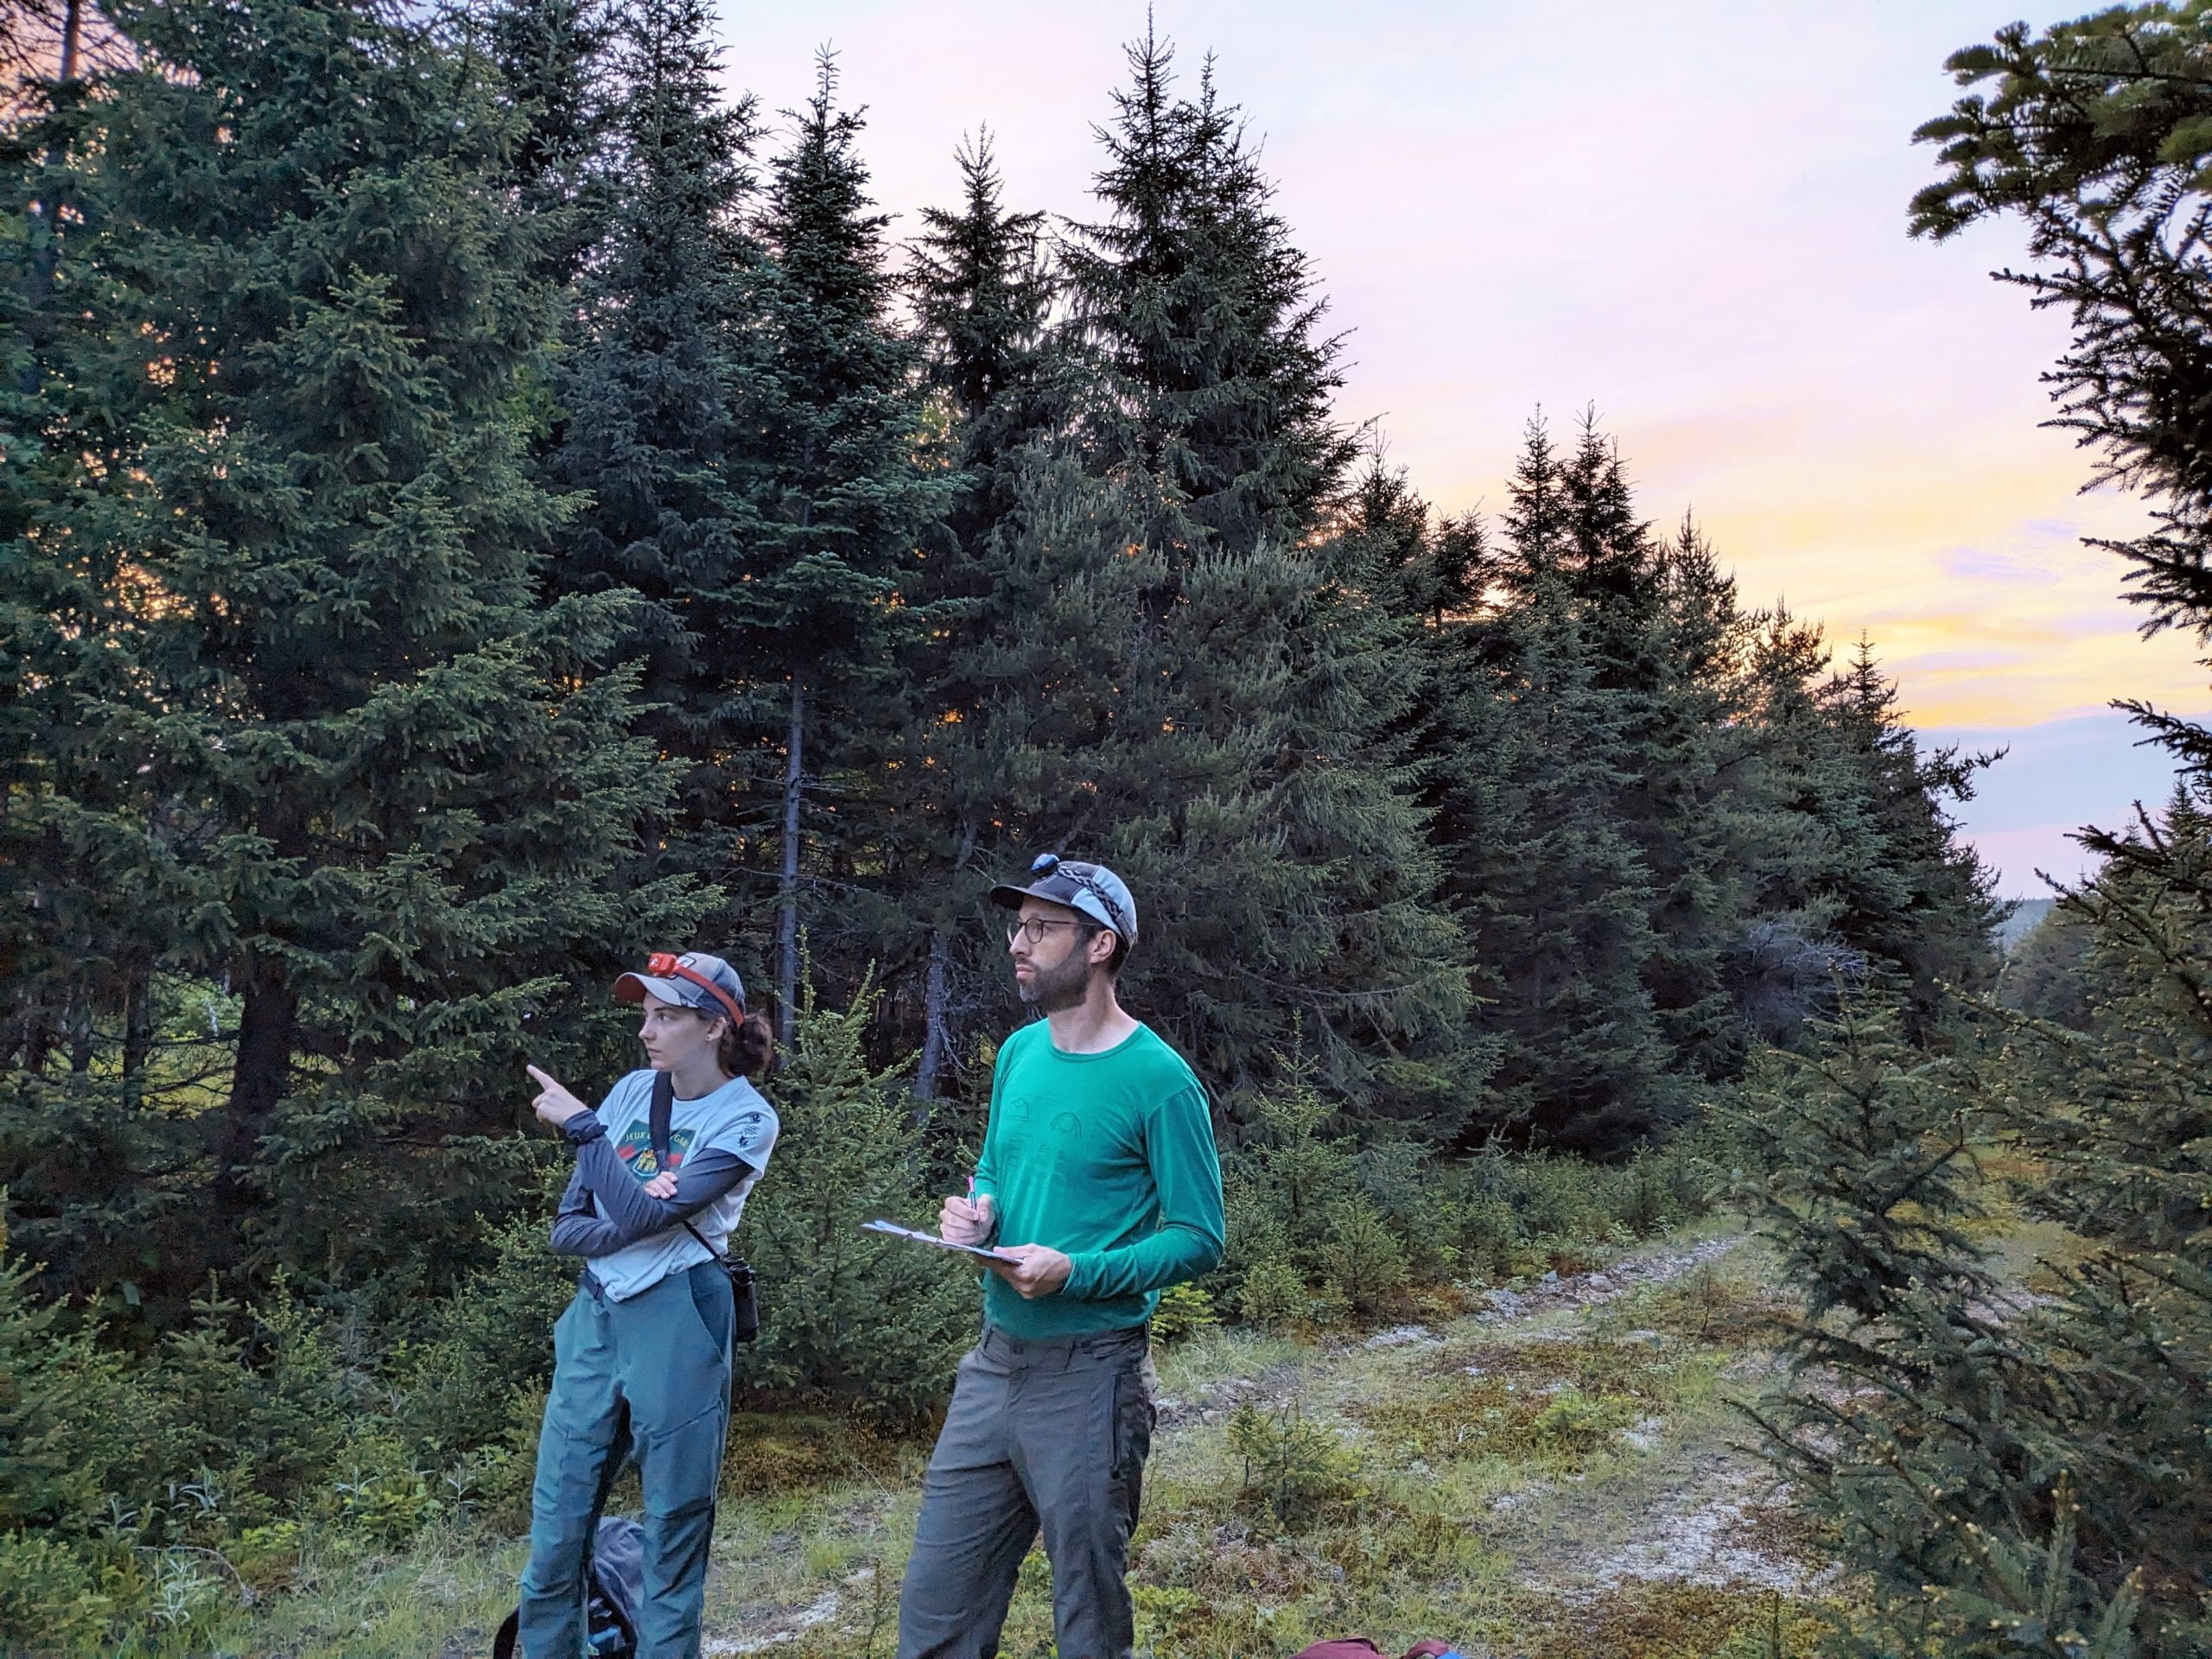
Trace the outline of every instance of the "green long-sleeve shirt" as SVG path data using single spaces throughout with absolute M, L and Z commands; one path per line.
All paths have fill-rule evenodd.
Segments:
M 1017 1339 L 1091 1334 L 1133 1326 L 1148 1319 L 1161 1288 L 1210 1271 L 1223 1256 L 1224 1224 L 1221 1177 L 1205 1090 L 1190 1067 L 1165 1040 L 1144 1025 L 1111 1050 L 1094 1054 L 1065 1054 L 1052 1045 L 1048 1025 L 1041 1020 L 1013 1033 L 1000 1048 L 976 1191 L 995 1202 L 999 1244 L 1041 1243 L 1069 1255 L 1073 1267 L 1067 1282 L 1053 1295 L 1028 1301 L 995 1274 L 985 1274 L 985 1311 L 989 1322 Z

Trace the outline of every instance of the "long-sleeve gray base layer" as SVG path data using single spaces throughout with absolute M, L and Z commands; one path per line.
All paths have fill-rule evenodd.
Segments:
M 1136 1522 L 1154 1421 L 1154 1377 L 1145 1326 L 1092 1336 L 1018 1342 L 989 1327 L 959 1365 L 953 1400 L 926 1474 L 916 1538 L 902 1592 L 898 1659 L 990 1659 L 995 1654 L 1020 1563 L 1041 1529 L 1052 1570 L 1058 1659 L 1128 1659 L 1134 1643 L 1133 1611 L 1125 1580 L 1129 1539 Z
M 556 1369 L 543 1422 L 533 1491 L 530 1556 L 521 1580 L 518 1634 L 524 1659 L 577 1659 L 585 1652 L 584 1586 L 588 1544 L 625 1452 L 635 1452 L 644 1498 L 644 1558 L 638 1659 L 696 1659 L 715 1499 L 728 1417 L 732 1292 L 725 1269 L 713 1262 L 673 1274 L 626 1301 L 605 1300 L 587 1281 L 556 1326 Z

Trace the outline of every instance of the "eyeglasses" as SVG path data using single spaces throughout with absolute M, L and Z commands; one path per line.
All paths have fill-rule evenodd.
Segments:
M 1010 948 L 1019 940 L 1024 938 L 1033 946 L 1042 943 L 1048 930 L 1058 927 L 1075 927 L 1097 931 L 1096 924 L 1067 920 L 1031 918 L 1011 924 L 1007 929 L 1007 943 Z

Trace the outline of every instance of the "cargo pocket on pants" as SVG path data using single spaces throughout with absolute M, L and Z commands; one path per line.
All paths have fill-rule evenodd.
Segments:
M 1154 1369 L 1148 1353 L 1139 1363 L 1118 1371 L 1114 1377 L 1112 1435 L 1112 1475 L 1122 1491 L 1131 1527 L 1135 1526 L 1140 1508 L 1142 1477 L 1155 1425 Z
M 645 1510 L 651 1515 L 667 1519 L 713 1509 L 728 1427 L 726 1411 L 718 1402 L 674 1428 L 648 1437 L 640 1449 L 640 1477 Z

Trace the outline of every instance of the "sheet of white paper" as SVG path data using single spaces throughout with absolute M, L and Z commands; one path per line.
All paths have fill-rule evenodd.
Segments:
M 953 1243 L 933 1234 L 906 1228 L 885 1219 L 874 1219 L 862 1224 L 863 1230 L 955 1253 L 964 1254 L 988 1260 L 1009 1262 L 1013 1259 L 989 1249 Z

